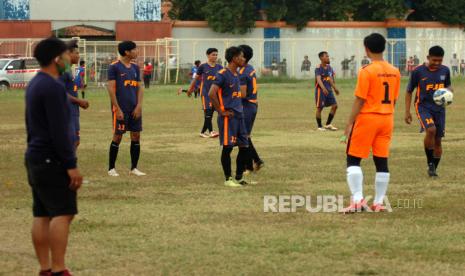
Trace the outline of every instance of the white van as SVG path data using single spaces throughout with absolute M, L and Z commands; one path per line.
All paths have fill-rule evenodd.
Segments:
M 40 68 L 38 62 L 33 58 L 4 58 L 0 60 L 0 91 L 2 91 L 13 88 L 25 88 L 28 82 L 36 75 Z

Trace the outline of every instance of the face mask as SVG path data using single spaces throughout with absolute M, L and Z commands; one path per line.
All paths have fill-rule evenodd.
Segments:
M 56 65 L 59 75 L 63 75 L 65 72 L 70 71 L 71 66 L 69 62 L 66 60 L 62 60 L 64 59 L 60 58 L 63 62 L 63 66 L 62 66 L 58 63 L 56 63 Z

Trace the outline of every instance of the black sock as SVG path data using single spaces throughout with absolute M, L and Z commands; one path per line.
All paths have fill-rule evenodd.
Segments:
M 433 163 L 434 161 L 435 168 L 437 168 L 440 162 L 441 158 L 442 157 L 433 157 Z
M 226 180 L 228 180 L 231 176 L 232 175 L 231 170 L 231 157 L 230 155 L 232 151 L 232 147 L 223 147 L 222 150 L 221 158 L 221 162 Z
M 138 164 L 140 153 L 140 142 L 138 141 L 131 141 L 130 149 L 131 161 L 131 170 L 136 169 Z
M 251 138 L 249 138 L 248 141 L 249 142 L 250 156 L 253 161 L 258 162 L 261 160 L 252 142 Z
M 330 113 L 328 116 L 328 118 L 326 124 L 326 125 L 330 125 L 334 117 L 334 114 Z
M 82 98 L 83 100 L 85 97 L 85 92 L 83 91 L 81 92 Z
M 202 128 L 201 133 L 205 133 L 205 131 L 206 131 L 208 127 L 208 123 L 207 120 L 208 122 L 206 115 L 204 118 L 204 123 Z
M 115 143 L 117 142 L 112 141 L 110 146 L 109 155 L 109 170 L 110 170 L 115 168 L 115 164 L 117 157 L 119 148 L 119 144 Z
M 65 271 L 61 271 L 59 272 L 52 272 L 51 275 L 54 276 L 62 276 L 64 272 Z
M 239 152 L 237 156 L 236 163 L 236 180 L 238 180 L 242 179 L 243 175 L 243 173 L 247 167 L 249 160 L 249 149 L 246 147 L 239 147 Z
M 209 117 L 207 120 L 207 128 L 211 134 L 212 130 L 213 132 L 212 117 Z
M 322 127 L 321 118 L 316 118 L 317 124 L 320 129 Z
M 432 160 L 434 159 L 433 154 L 434 154 L 434 150 L 433 149 L 429 149 L 425 148 L 425 153 L 427 157 L 427 163 L 428 165 L 435 162 Z

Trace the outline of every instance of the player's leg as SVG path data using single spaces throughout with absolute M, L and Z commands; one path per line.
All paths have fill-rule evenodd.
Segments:
M 113 111 L 113 137 L 110 145 L 109 152 L 109 166 L 108 175 L 113 176 L 118 176 L 120 175 L 116 172 L 115 165 L 117 158 L 119 150 L 119 146 L 121 142 L 123 135 L 126 131 L 126 124 L 125 120 L 117 120 L 116 117 L 116 112 Z
M 318 88 L 317 88 L 315 92 L 315 97 L 316 111 L 315 118 L 316 116 L 317 128 L 318 130 L 323 131 L 325 130 L 322 125 L 321 120 L 321 116 L 324 105 L 324 99 L 325 97 L 323 92 Z
M 138 165 L 140 154 L 141 149 L 140 148 L 140 134 L 142 130 L 142 117 L 138 119 L 135 119 L 129 116 L 128 121 L 128 129 L 130 132 L 131 143 L 130 148 L 131 163 L 131 167 L 130 174 L 133 175 L 138 176 L 142 176 L 147 175 L 139 170 L 138 169 Z
M 214 138 L 218 137 L 219 134 L 217 132 L 213 131 L 213 122 L 212 124 L 214 112 L 213 108 L 210 103 L 210 105 L 209 109 L 207 109 L 206 121 L 207 123 L 207 130 L 208 130 L 210 134 L 210 138 Z
M 243 178 L 243 174 L 247 168 L 248 165 L 251 164 L 252 160 L 249 148 L 248 147 L 248 135 L 246 127 L 244 118 L 238 118 L 236 115 L 234 119 L 233 117 L 234 123 L 233 131 L 235 138 L 235 143 L 239 148 L 239 152 L 237 156 L 236 163 L 236 180 L 239 184 L 243 185 L 250 184 L 248 181 Z
M 220 145 L 222 146 L 221 159 L 221 163 L 225 178 L 224 185 L 230 187 L 238 187 L 243 186 L 234 181 L 232 176 L 231 161 L 231 154 L 233 147 L 230 130 L 230 121 L 229 123 L 230 118 L 226 117 L 218 116 L 217 122 L 218 122 L 219 135 Z
M 57 273 L 62 272 L 66 270 L 65 261 L 65 257 L 70 227 L 71 222 L 74 216 L 70 215 L 63 215 L 61 216 L 53 217 L 50 222 L 49 229 L 49 237 L 51 253 L 52 265 L 52 273 Z
M 327 106 L 331 106 L 331 109 L 326 123 L 325 128 L 332 131 L 336 131 L 337 129 L 336 127 L 332 126 L 332 122 L 336 113 L 338 107 L 335 96 L 334 96 L 333 92 L 330 92 L 326 97 L 325 103 Z
M 51 271 L 50 255 L 49 232 L 49 227 L 50 219 L 47 217 L 34 217 L 33 222 L 31 234 L 32 234 L 32 238 L 33 244 L 35 251 L 40 267 L 41 272 Z
M 200 133 L 200 137 L 205 138 L 209 137 L 209 136 L 205 134 L 206 130 L 208 129 L 207 114 L 208 109 L 204 109 L 204 123 Z M 204 101 L 203 96 L 202 97 L 202 101 Z
M 445 133 L 446 122 L 446 118 L 445 109 L 444 111 L 436 113 L 434 117 L 434 119 L 436 127 L 436 132 L 434 148 L 433 159 L 434 163 L 436 170 L 440 162 L 442 154 L 442 138 L 444 137 Z
M 437 131 L 433 115 L 429 110 L 420 106 L 417 110 L 417 114 L 422 130 L 425 131 L 424 144 L 424 148 L 428 169 L 428 175 L 432 177 L 437 176 L 434 164 L 434 153 L 435 139 Z

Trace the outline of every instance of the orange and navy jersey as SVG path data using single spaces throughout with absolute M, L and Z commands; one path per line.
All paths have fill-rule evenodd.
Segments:
M 198 67 L 197 71 L 197 75 L 201 75 L 201 80 L 200 89 L 203 96 L 208 97 L 208 94 L 212 84 L 215 81 L 216 75 L 223 67 L 221 65 L 217 64 L 215 66 L 211 66 L 207 63 L 203 63 Z
M 323 84 L 328 91 L 332 91 L 332 89 L 330 81 L 334 81 L 335 72 L 334 71 L 330 65 L 327 65 L 325 69 L 321 64 L 315 69 L 315 88 L 317 92 L 322 87 L 319 87 L 319 85 L 317 81 L 317 76 L 320 76 L 323 83 Z
M 247 64 L 245 67 L 239 68 L 239 73 L 240 85 L 243 86 L 247 86 L 246 95 L 246 96 L 243 100 L 253 103 L 257 103 L 257 96 L 258 90 L 256 72 L 252 65 Z
M 108 81 L 112 80 L 116 81 L 116 97 L 119 105 L 123 112 L 127 112 L 129 113 L 133 111 L 137 104 L 137 92 L 139 88 L 140 76 L 140 69 L 135 63 L 131 63 L 129 67 L 127 67 L 120 61 L 116 61 L 109 66 L 108 73 Z
M 436 70 L 432 71 L 425 65 L 421 65 L 416 68 L 412 73 L 407 88 L 407 93 L 412 93 L 416 88 L 416 106 L 420 105 L 424 107 L 433 111 L 442 111 L 444 107 L 439 106 L 434 103 L 433 96 L 435 91 L 441 88 L 448 88 L 451 84 L 450 75 L 450 71 L 448 67 L 442 65 Z
M 399 96 L 400 84 L 400 74 L 399 70 L 387 62 L 385 61 L 374 61 L 370 64 L 360 69 L 355 93 L 356 96 L 365 100 L 365 102 L 360 113 L 392 114 L 393 114 L 396 102 Z
M 218 93 L 218 97 L 221 109 L 224 110 L 233 110 L 237 112 L 242 113 L 243 109 L 241 93 L 239 76 L 237 72 L 232 72 L 227 68 L 225 69 L 221 69 L 216 75 L 214 82 L 219 88 Z

